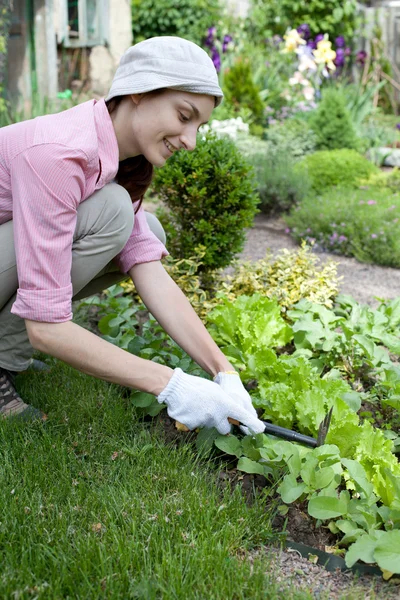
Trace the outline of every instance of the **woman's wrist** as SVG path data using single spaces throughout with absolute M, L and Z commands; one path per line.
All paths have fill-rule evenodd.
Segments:
M 227 373 L 225 372 L 235 373 L 237 372 L 230 362 L 226 360 L 227 361 L 222 361 L 212 368 L 211 374 L 214 379 L 220 372 Z

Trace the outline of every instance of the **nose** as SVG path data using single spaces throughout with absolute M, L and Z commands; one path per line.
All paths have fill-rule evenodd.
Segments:
M 185 150 L 191 151 L 195 149 L 196 145 L 197 129 L 187 129 L 180 137 L 180 141 Z

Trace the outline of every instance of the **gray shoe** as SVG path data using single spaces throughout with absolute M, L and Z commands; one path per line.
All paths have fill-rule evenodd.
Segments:
M 15 388 L 14 381 L 15 373 L 5 370 L 7 369 L 0 368 L 0 418 L 18 418 L 18 419 L 31 421 L 38 420 L 45 421 L 48 417 L 39 410 L 25 403 L 19 395 Z

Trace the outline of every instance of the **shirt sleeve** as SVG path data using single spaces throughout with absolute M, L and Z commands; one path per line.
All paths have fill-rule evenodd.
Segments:
M 45 144 L 32 147 L 21 153 L 12 160 L 10 169 L 13 204 L 13 217 L 14 239 L 19 287 L 11 312 L 19 317 L 37 321 L 59 323 L 72 319 L 71 303 L 72 295 L 71 272 L 73 235 L 75 230 L 78 206 L 83 196 L 85 188 L 84 170 L 87 163 L 85 155 L 72 149 L 56 144 Z
M 169 254 L 165 247 L 155 234 L 150 230 L 143 207 L 141 206 L 135 216 L 134 226 L 131 235 L 122 251 L 114 259 L 122 273 L 127 273 L 134 265 L 153 261 L 160 260 Z

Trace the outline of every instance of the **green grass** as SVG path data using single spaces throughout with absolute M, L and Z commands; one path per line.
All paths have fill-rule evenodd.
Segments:
M 49 413 L 47 425 L 0 422 L 0 599 L 128 598 L 159 599 L 261 599 L 281 597 L 273 581 L 267 552 L 251 561 L 243 558 L 251 549 L 273 540 L 268 516 L 264 509 L 265 499 L 257 498 L 252 506 L 247 505 L 239 489 L 222 491 L 216 484 L 219 461 L 201 459 L 192 445 L 184 441 L 176 445 L 165 442 L 160 427 L 138 419 L 129 401 L 117 387 L 83 375 L 65 365 L 55 362 L 51 373 L 32 373 L 19 376 L 17 385 L 25 400 Z M 298 599 L 311 597 L 308 592 L 294 592 L 287 597 Z
M 311 196 L 306 199 L 285 218 L 294 238 L 298 240 L 304 239 L 315 242 L 319 247 L 329 251 L 348 256 L 353 256 L 362 262 L 371 263 L 400 268 L 400 194 L 387 188 L 369 187 L 371 188 L 354 190 L 334 188 L 319 196 Z

